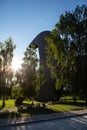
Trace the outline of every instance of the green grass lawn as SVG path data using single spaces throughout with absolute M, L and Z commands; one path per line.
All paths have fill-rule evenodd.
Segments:
M 55 105 L 51 105 L 47 107 L 49 109 L 54 111 L 55 112 L 66 112 L 79 109 L 83 109 L 83 107 L 79 107 L 75 105 L 71 105 L 61 104 L 57 104 Z
M 78 101 L 75 103 L 73 101 L 71 97 L 69 98 L 70 97 L 63 98 L 65 97 L 61 98 L 61 101 L 55 104 L 47 104 L 47 102 L 45 107 L 39 106 L 41 107 L 33 107 L 27 110 L 25 108 L 23 111 L 19 112 L 17 111 L 5 114 L 2 115 L 1 113 L 0 118 L 9 117 L 17 117 L 26 116 L 35 115 L 46 114 L 60 112 L 66 112 L 74 110 L 83 109 L 87 108 L 85 105 L 84 101 L 80 100 L 76 100 Z M 18 107 L 15 106 L 15 100 L 6 100 L 6 104 L 5 107 L 0 111 L 7 110 L 13 108 L 13 109 Z M 31 104 L 31 101 L 29 100 L 25 100 L 23 103 L 23 105 L 27 105 Z M 39 103 L 40 102 L 34 101 L 35 106 L 38 102 Z M 1 105 L 1 99 L 0 101 L 0 107 Z M 40 104 L 42 104 L 41 101 Z
M 10 100 L 6 100 L 6 104 L 4 108 L 3 109 L 3 110 L 13 108 L 17 107 L 15 105 L 15 101 L 12 99 L 8 99 Z M 2 103 L 2 102 L 0 99 L 0 107 Z

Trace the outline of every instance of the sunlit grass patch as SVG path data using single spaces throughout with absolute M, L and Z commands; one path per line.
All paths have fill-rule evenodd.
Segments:
M 28 100 L 24 100 L 23 103 L 26 104 L 32 104 L 32 100 L 26 99 Z M 35 100 L 33 101 L 34 105 L 35 105 L 40 102 L 37 101 Z
M 7 99 L 9 100 L 6 100 L 6 103 L 4 108 L 2 109 L 8 109 L 17 107 L 15 105 L 15 100 L 11 99 Z M 0 99 L 0 107 L 2 105 L 2 101 Z
M 75 105 L 67 105 L 61 104 L 57 104 L 55 105 L 48 105 L 47 108 L 53 110 L 55 112 L 66 112 L 79 109 L 82 109 L 82 107 L 79 107 Z

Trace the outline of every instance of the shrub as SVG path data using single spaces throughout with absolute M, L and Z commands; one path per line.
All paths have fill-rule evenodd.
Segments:
M 24 97 L 17 97 L 15 101 L 15 105 L 18 106 L 22 104 L 24 99 Z

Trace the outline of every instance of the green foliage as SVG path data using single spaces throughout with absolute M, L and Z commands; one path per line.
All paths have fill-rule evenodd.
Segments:
M 61 81 L 62 80 L 58 79 L 56 81 L 55 87 L 56 85 L 56 90 L 60 90 L 61 86 Z
M 15 97 L 23 96 L 23 92 L 22 87 L 18 86 L 13 86 L 12 91 L 12 95 L 11 93 L 12 98 L 17 98 Z
M 1 81 L 0 79 L 1 83 L 1 93 L 3 102 L 2 105 L 3 107 L 5 104 L 5 96 L 7 91 L 5 91 L 5 87 L 9 85 L 11 88 L 12 86 L 12 81 L 13 73 L 11 67 L 12 60 L 13 56 L 13 52 L 16 47 L 13 43 L 11 36 L 10 38 L 5 41 L 4 43 L 0 43 L 0 77 Z
M 50 35 L 46 40 L 47 40 L 48 44 L 46 48 L 47 54 L 47 64 L 50 69 L 51 73 L 51 77 L 56 80 L 55 87 L 59 89 L 62 86 L 66 87 L 66 84 L 70 85 L 74 91 L 73 92 L 74 94 L 78 94 L 80 91 L 80 94 L 83 93 L 83 88 L 84 90 L 84 94 L 83 94 L 86 99 L 87 95 L 87 91 L 86 85 L 87 87 L 86 77 L 87 77 L 85 72 L 87 67 L 86 62 L 86 57 L 85 59 L 84 56 L 87 57 L 87 26 L 86 28 L 87 20 L 87 9 L 86 5 L 82 5 L 81 7 L 77 6 L 72 12 L 68 11 L 66 11 L 64 15 L 62 14 L 58 22 L 55 26 Z M 79 56 L 84 58 L 82 58 L 81 58 L 83 62 L 80 61 L 77 67 L 77 57 L 79 57 Z M 83 74 L 85 78 L 82 77 Z M 82 67 L 79 66 L 84 66 Z M 77 76 L 78 75 L 80 76 Z M 78 78 L 80 79 L 77 79 Z
M 28 47 L 25 52 L 24 55 L 22 66 L 22 68 L 16 73 L 17 81 L 22 87 L 24 96 L 27 97 L 32 97 L 36 96 L 36 86 L 35 82 L 37 77 L 37 70 L 38 60 L 36 54 L 36 50 L 34 48 L 30 48 Z
M 38 96 L 38 94 L 39 90 L 42 85 L 43 85 L 46 80 L 44 73 L 44 70 L 42 66 L 40 66 L 39 69 L 38 69 L 36 74 L 37 74 L 34 84 L 36 85 L 36 90 Z
M 87 96 L 87 56 L 83 55 L 85 56 L 79 56 L 78 55 L 76 64 L 77 68 L 77 71 L 75 76 L 75 80 L 74 81 L 75 87 L 72 88 L 75 89 L 75 90 L 81 98 L 86 100 Z

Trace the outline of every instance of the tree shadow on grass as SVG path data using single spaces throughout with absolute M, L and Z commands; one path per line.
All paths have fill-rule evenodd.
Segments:
M 24 103 L 21 105 L 26 106 L 27 106 L 27 110 L 26 108 L 21 110 L 22 111 L 19 111 L 20 114 L 23 115 L 21 114 L 26 114 L 30 116 L 34 115 L 38 115 L 47 114 L 55 113 L 58 112 L 57 113 L 62 111 L 57 111 L 53 110 L 46 107 L 40 106 L 42 105 L 38 106 L 34 105 L 32 107 L 32 104 Z M 85 102 L 74 102 L 70 100 L 71 101 L 67 101 L 63 100 L 65 101 L 61 101 L 55 104 L 69 105 L 75 106 L 79 107 L 76 109 L 80 109 L 85 106 Z
M 37 107 L 33 106 L 27 109 L 22 110 L 21 112 L 22 114 L 26 114 L 26 113 L 30 115 L 30 116 L 34 115 L 38 115 L 47 114 L 56 113 L 56 112 L 52 110 L 45 107 L 39 107 L 41 106 Z
M 55 113 L 57 112 L 48 108 L 45 106 L 38 105 L 34 105 L 26 103 L 22 103 L 22 106 L 25 108 L 20 111 L 19 110 L 17 111 L 11 112 L 7 111 L 1 114 L 0 113 L 0 118 L 11 118 L 22 117 L 23 115 L 24 114 L 28 116 L 37 115 L 48 114 Z M 62 104 L 67 105 L 71 105 L 81 107 L 87 106 L 85 104 L 85 102 L 73 102 L 70 100 L 71 101 L 67 100 L 69 101 L 66 100 L 62 101 L 61 101 L 55 104 L 60 104 L 64 105 Z M 56 111 L 59 112 L 62 112 L 60 111 Z M 18 105 L 17 107 L 19 108 Z
M 18 112 L 13 112 L 5 111 L 7 112 L 2 112 L 0 115 L 0 119 L 7 118 L 12 118 L 21 117 L 21 114 Z
M 85 102 L 80 102 L 76 101 L 76 102 L 68 100 L 67 102 L 67 100 L 63 100 L 64 101 L 60 101 L 58 104 L 70 105 L 79 106 L 77 107 L 82 107 L 86 106 Z
M 43 107 L 37 106 L 39 107 L 35 106 L 31 106 L 25 109 L 20 110 L 22 111 L 11 112 L 7 111 L 0 114 L 0 119 L 6 118 L 10 119 L 8 118 L 13 118 L 22 117 L 23 115 L 24 114 L 28 116 L 38 115 L 47 114 L 56 113 L 56 112 L 45 107 Z M 28 103 L 28 105 L 29 105 L 29 104 Z

